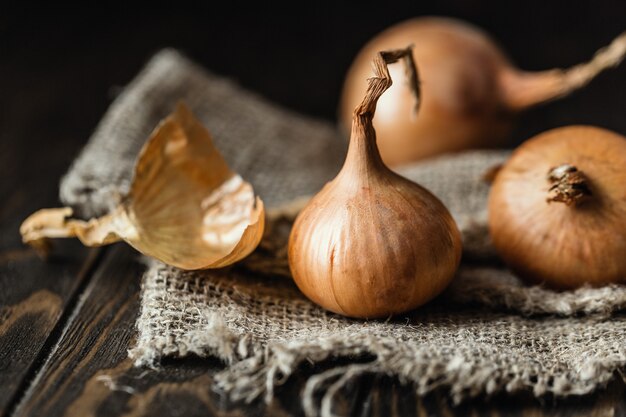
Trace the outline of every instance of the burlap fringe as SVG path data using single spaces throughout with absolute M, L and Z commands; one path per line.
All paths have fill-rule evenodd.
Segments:
M 417 340 L 396 339 L 389 329 L 381 331 L 384 322 L 353 323 L 341 318 L 330 318 L 345 328 L 357 326 L 356 330 L 315 336 L 314 332 L 301 339 L 288 331 L 284 338 L 271 336 L 261 341 L 258 327 L 236 324 L 226 313 L 198 309 L 193 321 L 204 323 L 180 329 L 181 333 L 160 328 L 139 328 L 138 344 L 128 352 L 136 366 L 155 366 L 163 356 L 183 357 L 192 354 L 218 357 L 229 366 L 216 375 L 214 388 L 223 393 L 231 400 L 250 402 L 262 397 L 267 403 L 273 399 L 276 390 L 304 363 L 319 364 L 329 359 L 349 358 L 353 363 L 333 367 L 308 377 L 304 387 L 301 402 L 307 416 L 331 417 L 336 398 L 351 381 L 366 373 L 381 374 L 399 378 L 400 382 L 412 384 L 420 397 L 440 387 L 445 387 L 454 403 L 483 394 L 531 390 L 536 397 L 551 393 L 556 396 L 585 394 L 610 381 L 616 369 L 626 367 L 626 350 L 624 346 L 607 359 L 581 361 L 579 369 L 562 372 L 504 365 L 494 357 L 477 364 L 468 363 L 462 352 L 431 358 L 430 353 L 416 348 Z M 607 352 L 615 351 L 615 338 L 624 333 L 626 319 L 619 316 L 606 320 L 610 314 L 626 307 L 626 287 L 612 286 L 597 289 L 585 288 L 564 294 L 539 287 L 524 287 L 513 275 L 503 276 L 503 271 L 486 268 L 464 268 L 432 312 L 427 311 L 415 321 L 394 324 L 400 332 L 412 335 L 422 323 L 439 323 L 440 319 L 460 322 L 478 320 L 487 327 L 490 322 L 507 321 L 520 328 L 552 318 L 581 315 L 580 319 L 566 318 L 569 324 L 582 321 L 602 338 L 606 333 L 600 328 L 601 323 L 613 322 L 603 349 Z M 259 294 L 235 282 L 231 284 L 214 276 L 180 272 L 153 261 L 143 284 L 156 275 L 175 280 L 175 286 L 193 286 L 188 277 L 194 277 L 202 283 L 200 289 L 184 289 L 191 294 L 205 294 L 207 305 L 236 303 L 247 308 L 256 300 L 260 309 L 272 317 L 271 309 L 263 307 L 283 303 L 299 310 L 306 300 L 292 295 L 288 290 L 283 300 L 272 294 Z M 161 297 L 164 289 L 144 288 L 141 315 L 137 326 L 144 326 L 148 323 L 161 323 L 162 319 L 154 316 L 154 302 L 167 304 Z M 495 312 L 491 308 L 512 310 L 513 314 Z M 194 302 L 187 301 L 181 311 L 193 307 Z M 461 310 L 446 311 L 449 305 L 457 305 Z M 476 344 L 472 336 L 462 343 Z M 541 315 L 537 318 L 526 319 L 523 315 Z M 372 331 L 359 329 L 371 325 Z M 571 330 L 564 330 L 563 336 L 567 336 Z M 471 305 L 480 307 L 472 312 Z M 473 332 L 472 327 L 462 331 Z M 431 313 L 436 320 L 430 321 Z

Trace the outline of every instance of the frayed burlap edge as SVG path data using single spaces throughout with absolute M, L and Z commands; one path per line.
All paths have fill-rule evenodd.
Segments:
M 589 393 L 611 380 L 616 370 L 626 367 L 626 345 L 606 347 L 609 357 L 582 359 L 574 374 L 560 374 L 549 369 L 502 366 L 496 359 L 493 363 L 483 362 L 480 369 L 458 356 L 431 357 L 409 345 L 403 346 L 394 338 L 381 338 L 379 334 L 390 334 L 385 321 L 345 323 L 341 326 L 368 326 L 371 331 L 356 331 L 346 338 L 346 332 L 305 339 L 285 337 L 260 340 L 252 327 L 249 333 L 233 330 L 224 315 L 216 312 L 202 312 L 205 325 L 185 334 L 172 344 L 172 333 L 157 335 L 141 328 L 138 343 L 129 353 L 136 366 L 156 366 L 163 355 L 182 357 L 192 354 L 218 357 L 229 366 L 215 376 L 215 389 L 225 393 L 231 400 L 250 402 L 260 397 L 271 402 L 277 388 L 304 363 L 320 363 L 328 359 L 374 357 L 371 361 L 334 367 L 309 377 L 303 389 L 302 404 L 307 416 L 331 416 L 336 397 L 349 382 L 365 373 L 383 374 L 398 378 L 403 383 L 412 383 L 419 396 L 444 386 L 455 403 L 483 394 L 529 390 L 537 397 L 550 393 L 556 396 L 580 395 Z M 565 315 L 586 312 L 599 313 L 581 317 L 560 319 L 555 317 L 531 319 L 519 315 L 495 312 L 484 309 L 444 312 L 445 320 L 454 320 L 457 313 L 460 321 L 481 319 L 483 325 L 507 321 L 514 327 L 543 326 L 547 329 L 570 324 L 596 329 L 599 337 L 605 336 L 601 326 L 609 326 L 614 334 L 605 343 L 615 344 L 615 335 L 626 335 L 626 318 L 620 314 L 607 321 L 605 308 L 598 306 L 596 301 L 607 294 L 621 297 L 616 306 L 624 306 L 626 292 L 621 286 L 596 289 L 579 289 L 578 294 L 586 292 L 589 303 L 582 305 L 579 296 L 568 303 L 556 298 L 552 307 L 543 306 L 531 296 L 518 294 L 497 302 L 496 306 L 520 306 L 529 305 L 532 313 L 540 311 Z M 282 290 L 274 294 L 258 294 L 242 289 L 236 284 L 217 299 L 206 298 L 210 302 L 231 303 L 233 299 L 245 306 L 255 303 L 270 305 L 286 303 L 296 310 L 311 311 L 311 302 L 288 289 L 284 298 L 277 298 Z M 152 314 L 150 297 L 161 297 L 162 292 L 146 287 L 144 278 L 142 309 L 138 323 L 148 323 L 146 315 Z M 461 302 L 464 285 L 462 277 L 444 294 L 443 301 Z M 146 276 L 160 275 L 172 277 L 174 269 L 154 261 Z M 472 282 L 468 299 L 475 305 L 481 284 L 470 279 L 477 270 L 468 269 L 463 275 Z M 215 295 L 229 285 L 227 276 L 215 279 Z M 483 295 L 486 301 L 500 294 L 490 288 Z M 550 290 L 534 287 L 537 296 L 543 299 Z M 328 313 L 320 313 L 326 320 L 347 320 Z M 399 331 L 411 331 L 411 325 L 397 324 Z M 485 277 L 483 269 L 477 273 Z M 212 280 L 211 275 L 201 278 Z M 180 271 L 181 274 L 198 274 Z M 321 406 L 316 399 L 321 397 Z

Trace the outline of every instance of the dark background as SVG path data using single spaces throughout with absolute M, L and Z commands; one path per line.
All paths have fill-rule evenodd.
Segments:
M 210 70 L 229 77 L 274 101 L 303 113 L 334 120 L 343 77 L 354 55 L 367 40 L 385 28 L 404 19 L 420 15 L 448 15 L 467 20 L 487 30 L 520 68 L 532 70 L 569 66 L 589 59 L 594 52 L 626 28 L 626 2 L 618 0 L 553 2 L 465 1 L 433 1 L 396 3 L 354 3 L 342 4 L 294 2 L 284 7 L 231 3 L 222 11 L 212 2 L 172 2 L 164 6 L 150 5 L 140 9 L 112 2 L 106 5 L 58 6 L 45 10 L 39 6 L 3 7 L 0 17 L 0 160 L 3 187 L 13 180 L 16 166 L 30 163 L 29 152 L 44 152 L 68 165 L 87 139 L 113 98 L 136 74 L 153 53 L 165 46 L 176 47 Z M 585 89 L 566 99 L 533 109 L 522 117 L 513 135 L 514 143 L 550 127 L 579 123 L 597 124 L 626 134 L 626 64 L 600 76 Z M 33 181 L 45 174 L 45 165 L 33 168 Z M 9 141 L 20 142 L 19 152 L 13 146 L 9 156 Z

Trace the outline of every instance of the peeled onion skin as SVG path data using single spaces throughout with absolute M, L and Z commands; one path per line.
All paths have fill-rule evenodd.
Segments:
M 376 36 L 358 53 L 345 78 L 339 112 L 340 123 L 347 131 L 352 119 L 352 111 L 362 98 L 366 88 L 366 80 L 371 74 L 371 60 L 377 51 L 413 44 L 415 59 L 418 63 L 423 93 L 419 118 L 411 117 L 411 94 L 399 83 L 391 87 L 380 100 L 374 122 L 377 131 L 379 149 L 385 163 L 391 167 L 445 153 L 478 148 L 504 147 L 518 112 L 536 104 L 564 96 L 585 85 L 602 70 L 618 64 L 626 53 L 626 34 L 619 36 L 602 56 L 596 56 L 593 61 L 567 70 L 551 70 L 539 72 L 527 72 L 516 69 L 486 33 L 471 25 L 454 19 L 433 17 L 423 17 L 405 21 L 393 26 Z M 392 78 L 398 79 L 400 68 L 390 68 Z
M 496 176 L 489 198 L 489 230 L 496 250 L 510 268 L 530 283 L 541 284 L 558 289 L 571 289 L 586 285 L 600 286 L 612 283 L 626 283 L 626 138 L 608 130 L 589 126 L 569 126 L 548 131 L 528 140 L 518 148 Z M 564 164 L 574 166 L 586 177 L 590 195 L 569 204 L 553 199 L 547 177 L 551 169 Z
M 377 99 L 387 87 L 381 78 L 373 80 L 372 85 L 381 82 L 380 88 L 372 95 L 369 109 L 356 110 L 350 143 L 345 163 L 337 177 L 326 185 L 299 214 L 292 229 L 289 242 L 289 265 L 294 280 L 301 291 L 310 299 L 327 310 L 354 318 L 374 318 L 387 317 L 413 309 L 427 302 L 437 295 L 449 284 L 459 265 L 461 254 L 461 238 L 455 223 L 445 206 L 426 189 L 394 173 L 384 165 L 376 147 L 376 136 L 371 120 Z

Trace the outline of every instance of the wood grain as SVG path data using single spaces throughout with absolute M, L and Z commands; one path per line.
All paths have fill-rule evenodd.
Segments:
M 93 376 L 101 370 L 113 368 L 119 364 L 125 356 L 125 350 L 133 333 L 133 321 L 137 308 L 137 298 L 141 266 L 134 262 L 130 253 L 124 257 L 118 256 L 125 250 L 131 252 L 126 247 L 118 245 L 105 255 L 104 265 L 95 272 L 91 281 L 87 286 L 51 354 L 36 377 L 33 384 L 23 400 L 17 415 L 62 415 L 61 408 L 66 408 Z
M 58 85 L 35 83 L 23 86 L 19 81 L 6 79 L 8 67 L 1 67 L 0 72 L 0 85 L 2 92 L 2 111 L 0 115 L 1 135 L 12 139 L 0 141 L 0 416 L 5 416 L 22 392 L 27 380 L 41 364 L 87 278 L 97 256 L 98 251 L 89 251 L 74 242 L 64 242 L 57 246 L 52 259 L 46 263 L 37 258 L 33 251 L 22 245 L 19 230 L 20 224 L 29 213 L 42 207 L 57 205 L 58 179 L 67 168 L 73 155 L 81 144 L 80 137 L 60 133 L 48 119 L 59 115 Z M 38 97 L 32 100 L 19 100 L 24 97 Z M 40 142 L 41 137 L 49 138 L 47 142 Z
M 421 398 L 417 398 L 409 386 L 404 386 L 391 377 L 368 375 L 356 381 L 341 394 L 344 399 L 357 398 L 364 385 L 367 389 L 360 402 L 343 401 L 335 411 L 338 415 L 377 416 L 439 416 L 443 417 L 488 416 L 504 416 L 513 415 L 523 417 L 562 416 L 575 417 L 590 417 L 619 416 L 626 412 L 626 386 L 621 380 L 617 380 L 595 394 L 565 399 L 545 398 L 538 400 L 530 393 L 514 395 L 501 394 L 488 398 L 479 398 L 467 401 L 459 405 L 453 405 L 449 400 L 446 392 L 442 390 Z
M 66 307 L 71 303 L 85 279 L 95 256 L 83 260 L 83 251 L 79 250 L 63 261 L 45 265 L 31 253 L 18 260 L 4 260 L 0 266 L 0 415 L 4 415 L 7 408 L 23 386 L 25 380 L 40 363 L 54 332 L 62 318 Z
M 144 266 L 137 261 L 138 254 L 124 244 L 117 244 L 104 258 L 81 297 L 60 338 L 16 410 L 14 416 L 95 416 L 126 415 L 131 416 L 156 415 L 247 415 L 256 408 L 250 406 L 230 408 L 211 389 L 211 375 L 221 366 L 218 360 L 196 359 L 177 361 L 167 361 L 157 369 L 133 368 L 126 355 L 135 334 L 134 323 L 139 307 L 139 280 Z

